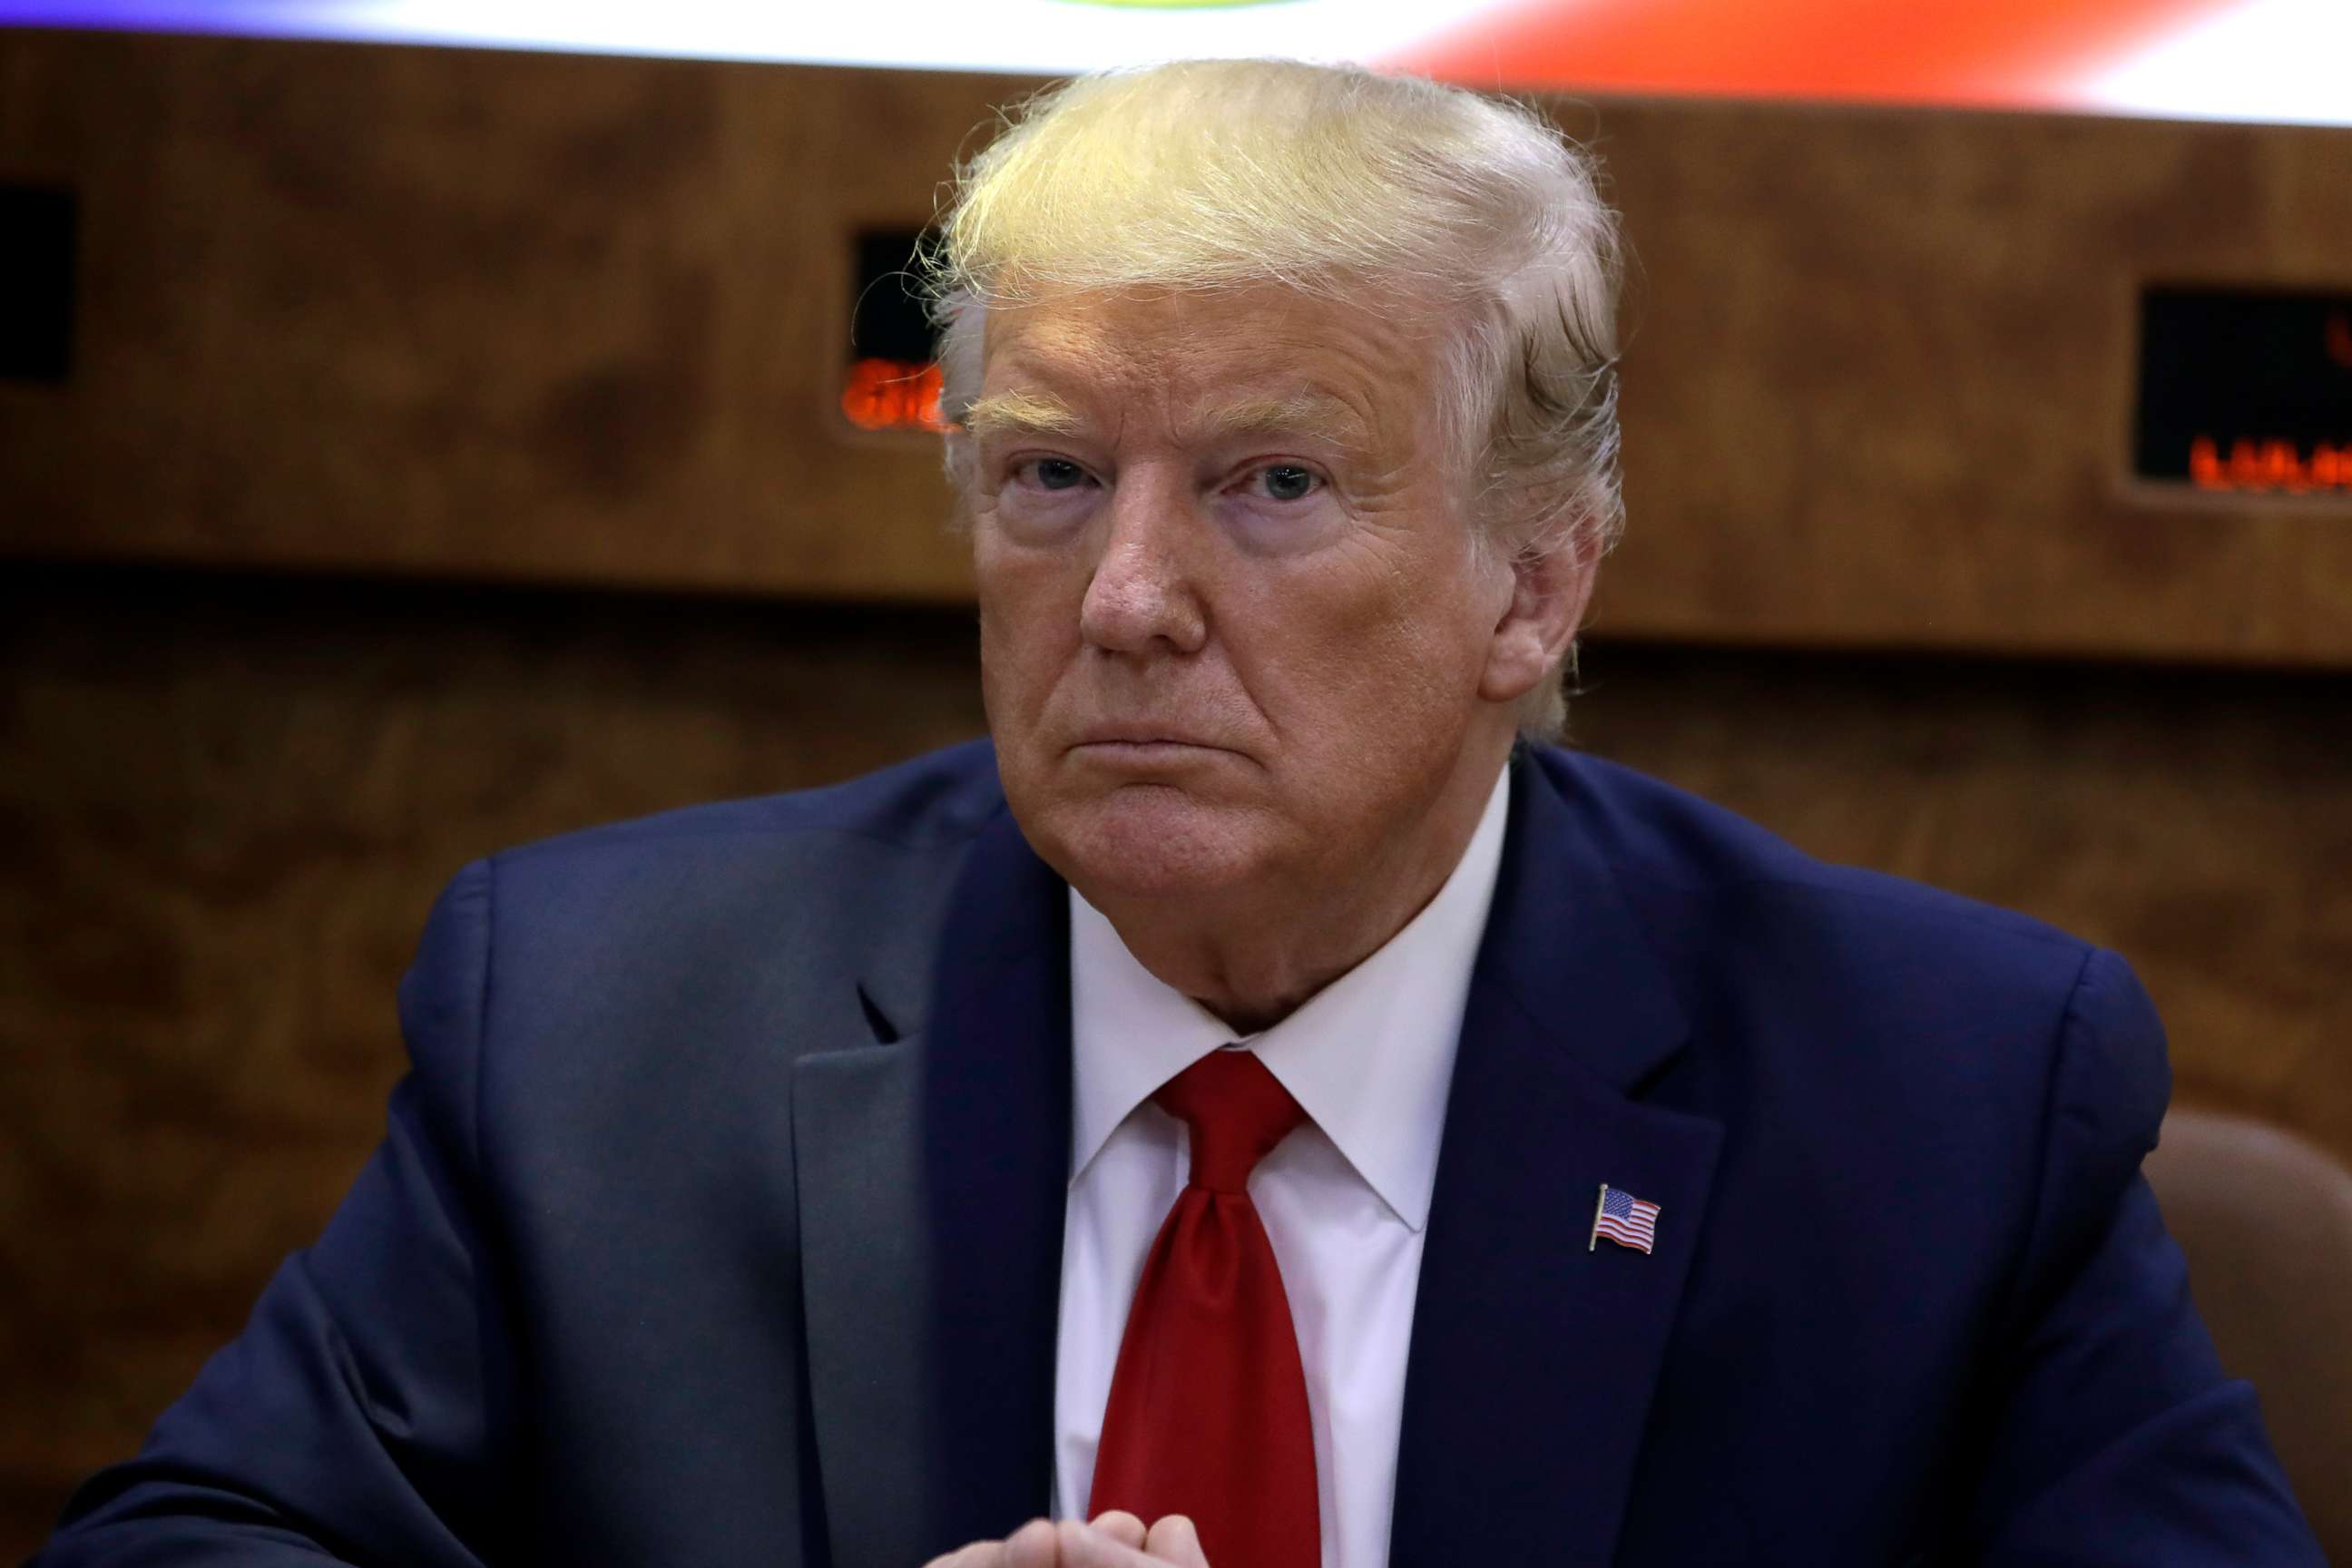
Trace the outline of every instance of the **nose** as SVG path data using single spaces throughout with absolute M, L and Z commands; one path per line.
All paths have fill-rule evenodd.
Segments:
M 1082 605 L 1080 631 L 1088 644 L 1109 652 L 1131 655 L 1196 652 L 1205 641 L 1206 616 L 1188 559 L 1192 525 L 1188 488 L 1146 471 L 1130 470 L 1106 501 L 1108 532 Z

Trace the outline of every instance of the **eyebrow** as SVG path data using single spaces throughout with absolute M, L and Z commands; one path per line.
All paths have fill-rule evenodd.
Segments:
M 1337 398 L 1317 393 L 1254 397 L 1212 407 L 1200 417 L 1204 433 L 1214 438 L 1285 434 L 1318 438 L 1350 451 L 1362 452 L 1370 445 L 1365 422 L 1353 407 Z M 967 433 L 977 438 L 1025 435 L 1071 435 L 1084 426 L 1083 417 L 1066 403 L 1051 395 L 1013 390 L 976 399 L 961 421 Z
M 1224 437 L 1288 434 L 1317 438 L 1350 451 L 1362 452 L 1370 447 L 1367 425 L 1356 409 L 1339 398 L 1318 394 L 1297 394 L 1282 396 L 1250 398 L 1212 408 L 1202 420 L 1211 436 Z
M 961 423 L 972 437 L 980 438 L 1008 435 L 1035 434 L 1069 435 L 1081 428 L 1083 422 L 1077 412 L 1057 398 L 1017 391 L 994 394 L 977 399 L 965 413 Z

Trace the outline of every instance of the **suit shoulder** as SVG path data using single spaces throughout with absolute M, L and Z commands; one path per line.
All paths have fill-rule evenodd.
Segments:
M 689 808 L 566 835 L 506 851 L 460 875 L 421 949 L 409 986 L 422 1002 L 449 994 L 476 1015 L 486 1052 L 496 1040 L 497 1082 L 530 1086 L 500 1100 L 509 1108 L 552 1093 L 551 1069 L 601 1082 L 583 1062 L 616 1071 L 692 1049 L 716 1054 L 705 1066 L 721 1077 L 762 1054 L 870 1039 L 859 996 L 898 1021 L 919 1014 L 933 936 L 971 845 L 1005 810 L 991 749 L 979 743 L 940 752 L 829 788 Z
M 1620 764 L 1550 748 L 1540 755 L 1545 773 L 1592 835 L 1633 899 L 1645 905 L 1675 907 L 1687 915 L 1747 926 L 1768 921 L 1794 939 L 1830 943 L 1869 937 L 1864 946 L 1881 952 L 1888 942 L 1925 943 L 1947 960 L 1972 953 L 1992 961 L 2002 955 L 2038 971 L 2063 973 L 2070 982 L 2090 957 L 2091 944 L 2058 928 L 2015 911 L 1893 875 L 1821 859 L 1720 805 Z
M 568 833 L 509 848 L 498 857 L 502 872 L 542 860 L 622 856 L 714 841 L 734 841 L 737 851 L 763 845 L 780 848 L 800 839 L 849 838 L 917 852 L 948 848 L 966 842 L 1004 806 L 991 745 L 983 740 L 940 750 L 831 786 L 699 805 Z
M 991 748 L 978 742 L 939 752 L 828 788 L 691 807 L 553 837 L 502 852 L 457 884 L 474 887 L 483 929 L 497 950 L 498 994 L 558 1016 L 570 977 L 593 973 L 656 994 L 684 984 L 730 995 L 762 978 L 787 988 L 820 975 L 914 970 L 924 938 L 948 897 L 971 842 L 1005 810 Z
M 2032 918 L 1895 877 L 1821 861 L 1730 812 L 1634 772 L 1593 759 L 1548 752 L 1541 762 L 1575 826 L 1595 847 L 1654 952 L 1699 1046 L 1683 1058 L 1678 1092 L 1689 1105 L 1734 1121 L 1736 1144 L 1756 1129 L 1759 1161 L 1793 1148 L 1835 1144 L 1870 1127 L 1885 1180 L 1936 1184 L 1938 1163 L 1964 1157 L 1982 1179 L 1982 1212 L 2012 1230 L 2038 1189 L 2052 1138 L 2063 1134 L 2074 1157 L 2111 1192 L 2151 1140 L 2168 1087 L 2161 1026 L 2128 966 L 2114 954 Z

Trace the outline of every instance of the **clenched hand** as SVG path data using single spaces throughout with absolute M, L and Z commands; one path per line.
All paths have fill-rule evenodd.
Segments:
M 934 1560 L 927 1568 L 1209 1568 L 1192 1523 L 1181 1515 L 1169 1515 L 1148 1527 L 1134 1514 L 1109 1510 L 1089 1522 L 1034 1521 L 1004 1541 L 977 1542 Z

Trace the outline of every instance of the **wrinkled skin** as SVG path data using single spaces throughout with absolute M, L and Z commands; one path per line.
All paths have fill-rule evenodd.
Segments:
M 1473 547 L 1470 482 L 1437 417 L 1440 334 L 1424 311 L 1372 312 L 1271 288 L 1223 293 L 1068 294 L 992 312 L 986 327 L 967 507 L 979 588 L 986 703 L 1010 806 L 1038 853 L 1109 919 L 1145 967 L 1244 1031 L 1273 1023 L 1386 941 L 1434 894 L 1465 848 L 1515 733 L 1515 705 L 1567 647 L 1591 589 L 1592 561 L 1568 551 L 1527 560 Z

